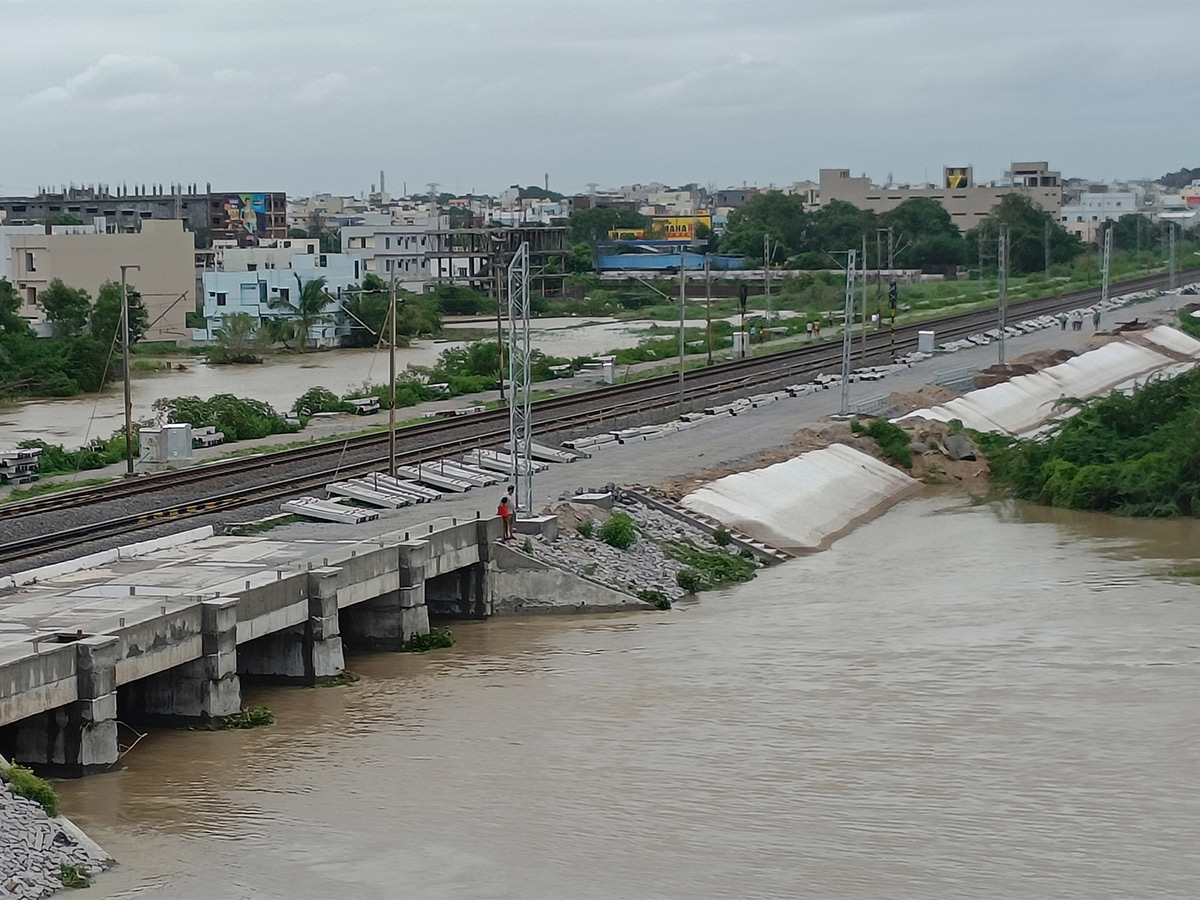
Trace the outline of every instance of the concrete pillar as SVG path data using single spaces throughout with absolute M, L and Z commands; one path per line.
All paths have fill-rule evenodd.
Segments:
M 429 621 L 425 598 L 426 563 L 429 557 L 429 544 L 424 541 L 409 541 L 398 544 L 398 566 L 399 588 L 375 598 L 341 609 L 341 629 L 346 642 L 352 649 L 373 650 L 400 650 L 412 635 L 429 633 Z
M 199 658 L 136 682 L 124 689 L 130 714 L 137 719 L 170 723 L 218 720 L 241 712 L 240 680 L 237 669 L 237 598 L 217 598 L 201 601 L 201 622 L 202 654 Z
M 75 642 L 76 656 L 77 701 L 27 719 L 17 724 L 15 755 L 18 760 L 53 775 L 76 777 L 112 769 L 118 765 L 116 665 L 119 642 L 117 636 L 103 635 L 82 638 Z
M 336 591 L 338 570 L 334 568 L 319 568 L 309 572 L 308 591 L 308 617 L 305 622 L 245 643 L 239 648 L 238 669 L 242 677 L 260 682 L 311 685 L 339 676 L 344 672 L 344 658 Z

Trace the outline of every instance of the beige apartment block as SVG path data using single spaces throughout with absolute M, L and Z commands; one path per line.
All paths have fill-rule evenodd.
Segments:
M 1018 193 L 1027 195 L 1037 205 L 1057 218 L 1063 199 L 1062 179 L 1059 172 L 1049 170 L 1047 162 L 1013 163 L 1006 175 L 1007 185 L 976 186 L 971 166 L 944 167 L 941 186 L 929 185 L 918 187 L 891 187 L 874 185 L 868 177 L 852 177 L 848 169 L 821 169 L 819 176 L 819 198 L 822 205 L 837 200 L 879 213 L 887 212 L 909 199 L 920 197 L 936 200 L 949 212 L 954 222 L 963 233 L 976 226 L 1006 195 Z
M 115 233 L 14 235 L 10 238 L 12 259 L 12 281 L 22 297 L 21 315 L 35 322 L 44 321 L 45 313 L 38 302 L 39 296 L 56 277 L 69 286 L 86 290 L 94 301 L 104 281 L 120 281 L 122 265 L 139 265 L 141 270 L 129 270 L 126 281 L 140 292 L 150 325 L 143 339 L 158 341 L 179 341 L 187 335 L 185 315 L 194 309 L 195 276 L 193 235 L 183 229 L 182 220 L 142 220 L 140 231 L 130 233 Z

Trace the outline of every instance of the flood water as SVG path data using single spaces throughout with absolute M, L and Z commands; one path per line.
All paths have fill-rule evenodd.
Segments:
M 126 757 L 123 772 L 60 784 L 64 810 L 122 861 L 89 892 L 98 897 L 914 897 L 1196 897 L 1200 883 L 1200 587 L 1163 573 L 1200 552 L 1200 522 L 1142 522 L 1003 504 L 973 506 L 947 497 L 907 501 L 821 553 L 767 570 L 754 582 L 669 611 L 615 616 L 525 618 L 455 625 L 456 647 L 425 656 L 376 654 L 350 658 L 362 681 L 352 687 L 247 691 L 275 711 L 277 725 L 243 733 L 155 732 Z
M 323 386 L 340 395 L 368 383 L 387 384 L 390 357 L 387 349 L 362 349 L 268 357 L 263 364 L 246 366 L 209 366 L 200 357 L 182 357 L 172 362 L 186 367 L 132 378 L 133 417 L 137 421 L 154 419 L 152 404 L 160 398 L 186 396 L 206 398 L 223 392 L 267 402 L 280 412 L 289 411 L 296 399 L 311 387 Z M 26 401 L 0 408 L 0 450 L 24 440 L 40 439 L 74 449 L 97 437 L 107 438 L 124 425 L 123 395 L 119 384 L 102 394 L 67 399 Z M 604 321 L 595 322 L 566 319 L 537 320 L 531 334 L 531 346 L 547 354 L 571 358 L 637 345 L 648 323 Z M 397 352 L 397 368 L 435 365 L 443 350 L 465 346 L 463 341 L 418 341 Z M 460 326 L 475 329 L 491 327 L 487 322 Z M 447 328 L 447 338 L 453 338 L 455 326 Z

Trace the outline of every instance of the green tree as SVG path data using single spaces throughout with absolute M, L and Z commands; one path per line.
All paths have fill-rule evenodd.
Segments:
M 67 287 L 60 279 L 53 279 L 47 289 L 40 294 L 38 298 L 56 337 L 68 337 L 80 334 L 87 324 L 91 307 L 90 296 L 85 290 Z
M 112 346 L 115 338 L 119 339 L 121 324 L 121 288 L 119 282 L 107 281 L 101 287 L 90 315 L 90 332 L 104 346 Z M 129 328 L 131 345 L 136 343 L 141 339 L 148 327 L 148 314 L 142 302 L 140 293 L 132 286 L 126 285 L 126 294 L 129 312 Z
M 941 204 L 930 198 L 919 197 L 909 199 L 879 217 L 882 227 L 891 227 L 898 245 L 897 263 L 910 266 L 945 266 L 962 264 L 967 260 L 968 246 L 949 213 Z M 868 240 L 869 253 L 875 244 Z M 881 256 L 885 248 L 880 246 Z
M 594 261 L 592 250 L 586 243 L 575 243 L 571 248 L 565 260 L 566 272 L 579 274 L 593 271 Z
M 1044 270 L 1045 264 L 1045 236 L 1048 225 L 1050 238 L 1050 260 L 1052 264 L 1068 263 L 1085 251 L 1082 242 L 1056 222 L 1051 214 L 1037 206 L 1025 194 L 1008 194 L 997 204 L 978 226 L 967 233 L 966 238 L 968 247 L 976 247 L 982 236 L 985 247 L 990 241 L 993 248 L 1000 227 L 1007 227 L 1010 265 L 1013 274 L 1027 274 Z
M 296 321 L 297 348 L 303 353 L 306 349 L 310 329 L 317 323 L 327 321 L 330 317 L 325 311 L 329 300 L 325 288 L 325 278 L 321 277 L 305 282 L 295 273 L 298 289 L 295 299 L 275 299 L 268 302 L 272 309 L 286 310 Z
M 371 273 L 366 275 L 360 289 L 355 293 L 351 293 L 342 305 L 350 319 L 350 333 L 346 342 L 350 347 L 372 347 L 379 344 L 387 327 L 387 321 L 390 287 L 375 274 Z
M 633 210 L 616 210 L 599 207 L 594 207 L 590 209 L 578 210 L 572 214 L 569 221 L 571 243 L 584 243 L 595 252 L 597 245 L 607 240 L 610 231 L 618 228 L 631 229 L 645 229 L 648 219 Z
M 778 258 L 785 258 L 810 249 L 808 242 L 808 233 L 815 216 L 805 211 L 801 196 L 772 191 L 758 194 L 730 214 L 725 233 L 721 240 L 721 251 L 734 255 L 740 255 L 761 261 L 765 234 L 780 244 Z
M 256 318 L 246 313 L 236 313 L 222 317 L 221 324 L 216 333 L 216 345 L 209 355 L 209 361 L 216 364 L 261 363 L 262 359 L 259 353 L 261 346 L 258 323 Z

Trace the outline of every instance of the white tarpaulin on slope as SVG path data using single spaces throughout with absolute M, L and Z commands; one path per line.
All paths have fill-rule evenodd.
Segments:
M 716 519 L 755 538 L 792 553 L 821 549 L 862 520 L 878 513 L 920 484 L 891 466 L 846 445 L 835 444 L 768 467 L 727 476 L 684 496 L 683 506 Z
M 915 411 L 897 420 L 920 418 L 946 422 L 959 418 L 967 428 L 1020 435 L 1038 428 L 1061 412 L 1057 402 L 1065 398 L 1084 399 L 1100 395 L 1145 376 L 1172 368 L 1180 355 L 1200 359 L 1200 342 L 1164 325 L 1138 334 L 1146 341 L 1176 355 L 1168 355 L 1138 344 L 1116 341 L 1036 373 L 1014 377 L 1010 381 L 974 391 L 941 405 Z

